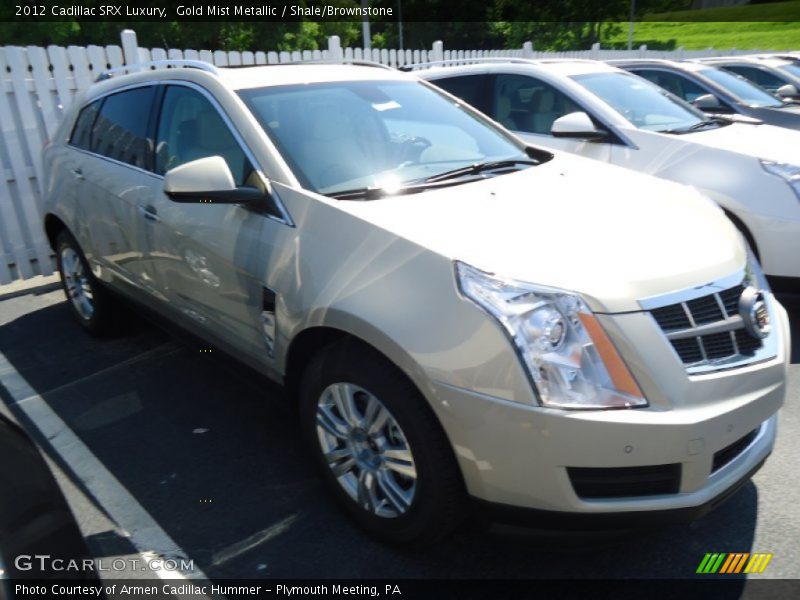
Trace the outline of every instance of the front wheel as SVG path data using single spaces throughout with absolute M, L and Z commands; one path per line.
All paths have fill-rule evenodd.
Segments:
M 398 370 L 372 349 L 350 341 L 335 344 L 314 358 L 306 371 L 300 389 L 300 412 L 304 434 L 327 484 L 352 517 L 367 531 L 385 541 L 421 545 L 438 540 L 456 527 L 464 513 L 465 497 L 462 479 L 444 432 L 425 401 L 410 381 Z

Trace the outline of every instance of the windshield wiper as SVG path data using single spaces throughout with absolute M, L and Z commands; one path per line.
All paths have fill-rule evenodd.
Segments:
M 419 184 L 403 186 L 399 188 L 371 187 L 356 188 L 352 189 L 333 192 L 324 194 L 329 197 L 342 200 L 373 200 L 383 198 L 388 196 L 407 195 L 417 193 L 428 190 L 454 186 L 465 182 L 448 180 L 440 182 L 428 182 Z
M 540 164 L 539 162 L 531 160 L 519 159 L 511 159 L 507 160 L 491 161 L 482 163 L 478 163 L 444 172 L 427 178 L 423 181 L 430 183 L 444 181 L 457 178 L 462 176 L 479 174 L 483 172 L 511 168 L 521 164 L 533 166 Z
M 719 126 L 727 125 L 732 123 L 732 121 L 719 116 L 713 116 L 687 127 L 671 129 L 661 130 L 660 133 L 673 134 L 682 134 L 700 130 L 712 124 Z

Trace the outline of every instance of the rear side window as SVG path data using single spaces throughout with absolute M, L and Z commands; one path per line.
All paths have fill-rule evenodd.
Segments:
M 91 132 L 99 110 L 100 105 L 100 101 L 95 101 L 82 109 L 79 114 L 72 132 L 69 143 L 74 146 L 86 150 L 90 150 Z
M 509 129 L 531 133 L 549 135 L 554 121 L 562 116 L 584 110 L 562 92 L 546 82 L 527 76 L 510 74 L 501 74 L 496 77 L 494 89 L 495 119 Z
M 483 112 L 488 112 L 488 104 L 485 100 L 485 91 L 486 75 L 467 75 L 465 76 L 451 77 L 433 80 L 431 82 Z
M 141 168 L 147 168 L 148 156 L 151 144 L 147 137 L 148 123 L 155 88 L 151 86 L 130 90 L 107 96 L 104 100 L 92 131 L 90 148 L 92 152 Z
M 656 84 L 682 99 L 688 102 L 692 102 L 701 96 L 709 92 L 690 80 L 674 73 L 664 71 L 643 69 L 632 71 L 636 74 Z

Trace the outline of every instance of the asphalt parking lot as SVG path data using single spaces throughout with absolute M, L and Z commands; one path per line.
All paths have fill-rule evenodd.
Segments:
M 705 552 L 772 552 L 774 556 L 762 578 L 800 578 L 800 493 L 795 472 L 800 458 L 800 297 L 781 297 L 791 314 L 794 341 L 787 402 L 781 414 L 778 445 L 764 468 L 728 502 L 702 520 L 689 525 L 613 535 L 555 535 L 529 531 L 466 526 L 449 540 L 423 551 L 401 550 L 374 542 L 348 521 L 326 494 L 302 448 L 293 417 L 280 388 L 138 319 L 125 337 L 101 341 L 85 336 L 71 318 L 61 291 L 48 288 L 0 297 L 0 348 L 6 367 L 0 370 L 0 407 L 30 429 L 49 457 L 96 557 L 128 556 L 148 549 L 131 545 L 131 525 L 142 528 L 133 537 L 148 540 L 150 518 L 209 578 L 242 578 L 690 578 Z M 104 505 L 104 498 L 121 498 L 104 492 L 105 480 L 93 479 L 97 473 L 61 456 L 60 433 L 73 434 L 109 474 L 131 504 L 145 509 L 147 519 L 123 506 Z M 43 428 L 22 408 L 35 395 L 52 413 L 56 429 Z M 130 516 L 130 524 L 115 521 L 119 514 Z

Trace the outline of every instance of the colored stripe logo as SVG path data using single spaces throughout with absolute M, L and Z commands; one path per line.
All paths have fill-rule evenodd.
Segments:
M 706 553 L 696 571 L 697 574 L 762 574 L 773 557 L 773 553 Z

